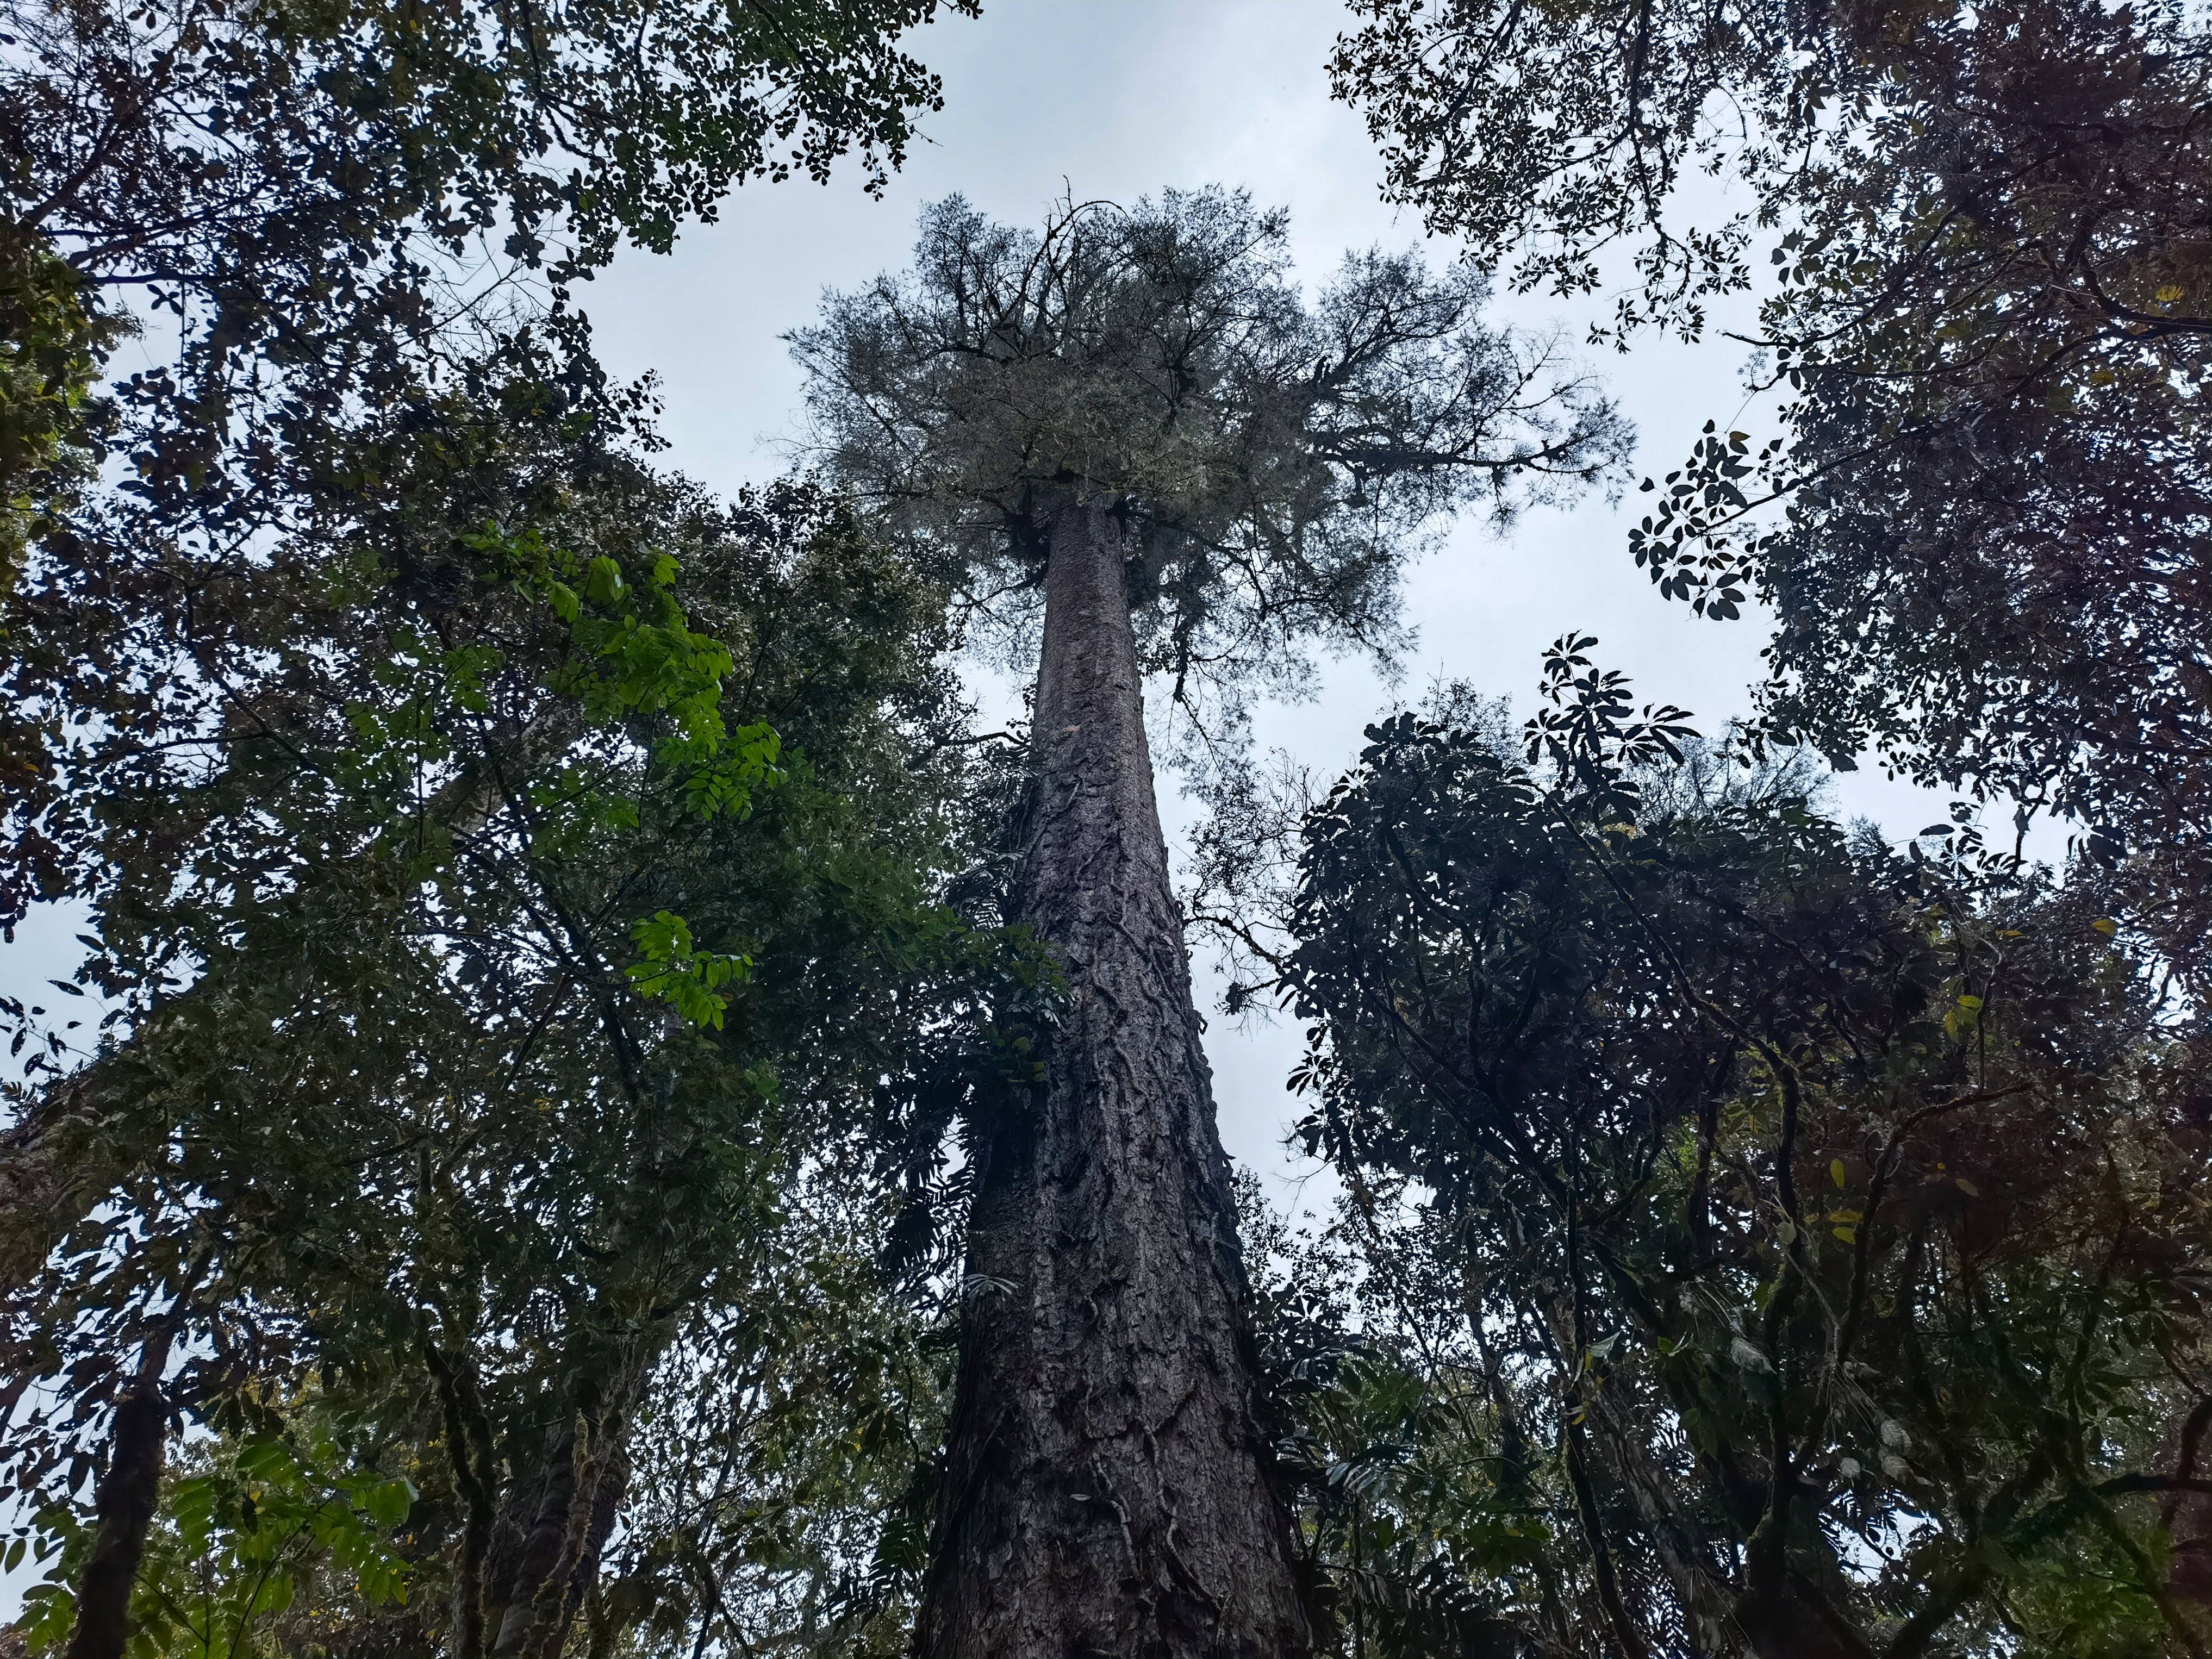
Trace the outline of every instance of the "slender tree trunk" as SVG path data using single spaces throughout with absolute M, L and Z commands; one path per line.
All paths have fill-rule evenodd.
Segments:
M 166 1320 L 145 1339 L 137 1376 L 115 1407 L 109 1459 L 94 1495 L 98 1529 L 77 1589 L 75 1621 L 65 1659 L 121 1659 L 126 1644 L 130 1600 L 156 1505 L 166 1453 L 169 1404 L 161 1385 L 176 1334 L 176 1321 Z
M 961 1370 L 917 1648 L 925 1659 L 1282 1658 L 1310 1650 L 1286 1513 L 1273 1492 L 1253 1407 L 1254 1362 L 1227 1163 L 1220 1146 L 1152 784 L 1117 520 L 1097 501 L 1062 507 L 1049 523 L 1046 626 L 1034 715 L 1036 781 L 1018 893 L 1018 912 L 1060 955 L 1070 998 L 1045 1053 L 1047 1078 L 986 1128 L 972 1213 Z
M 2212 1608 L 2212 1494 L 2175 1491 L 2161 1501 L 2160 1522 L 2172 1541 L 2166 1588 L 2179 1600 Z M 2196 1402 L 2177 1429 L 2168 1431 L 2167 1447 L 2157 1462 L 2171 1466 L 2177 1479 L 2193 1480 L 2199 1475 L 2200 1455 L 2208 1430 L 2212 1430 L 2212 1396 Z
M 487 1565 L 495 1531 L 497 1477 L 489 1431 L 473 1368 L 465 1354 L 450 1360 L 434 1342 L 426 1340 L 422 1350 L 439 1395 L 450 1463 L 464 1506 L 464 1522 L 454 1583 L 453 1651 L 455 1659 L 483 1659 L 486 1646 L 485 1606 Z

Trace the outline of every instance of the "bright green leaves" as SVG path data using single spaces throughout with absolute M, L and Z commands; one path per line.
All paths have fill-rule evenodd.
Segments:
M 664 909 L 634 926 L 631 935 L 644 959 L 626 970 L 635 988 L 645 995 L 669 1003 L 683 1018 L 694 1024 L 721 1030 L 727 1006 L 720 988 L 744 981 L 753 966 L 749 957 L 699 951 L 688 925 L 683 918 Z
M 1969 1038 L 1978 1030 L 1984 1002 L 1981 997 L 1962 994 L 1957 997 L 1953 1006 L 1946 1012 L 1942 1023 L 1946 1035 L 1954 1041 L 1963 1041 Z
M 48 1579 L 27 1588 L 22 1594 L 21 1612 L 15 1627 L 33 1652 L 59 1649 L 74 1624 L 76 1603 L 70 1583 L 89 1542 L 88 1530 L 44 1516 L 45 1530 L 33 1541 L 20 1536 L 9 1546 L 5 1561 L 11 1574 L 21 1562 L 27 1542 L 34 1564 L 52 1563 Z
M 121 319 L 100 317 L 86 304 L 86 285 L 41 236 L 19 233 L 0 244 L 0 598 L 3 598 L 28 541 L 72 485 L 88 478 L 96 468 L 99 446 L 92 403 L 100 362 L 128 326 Z
M 516 587 L 543 598 L 567 628 L 573 651 L 549 678 L 553 689 L 574 699 L 589 721 L 598 726 L 644 717 L 660 728 L 650 748 L 654 770 L 672 784 L 684 814 L 701 822 L 746 817 L 757 793 L 782 781 L 781 738 L 765 722 L 729 729 L 721 706 L 723 681 L 736 667 L 731 650 L 721 641 L 692 629 L 672 591 L 680 568 L 672 555 L 658 553 L 636 581 L 609 555 L 584 557 L 549 545 L 536 529 L 512 534 L 489 524 L 465 543 L 494 558 Z M 748 957 L 699 950 L 684 918 L 663 909 L 633 926 L 632 937 L 642 957 L 625 971 L 641 994 L 669 1004 L 691 1024 L 720 1030 L 727 1010 L 723 989 L 744 980 L 752 965 Z M 539 806 L 568 808 L 604 828 L 632 831 L 640 825 L 639 803 L 593 788 L 571 771 L 537 797 Z
M 585 594 L 597 605 L 611 609 L 617 607 L 624 594 L 624 585 L 619 567 L 613 559 L 603 555 L 592 559 L 585 568 Z
M 781 753 L 779 736 L 763 722 L 740 728 L 693 763 L 681 786 L 684 800 L 692 815 L 702 819 L 742 815 L 749 810 L 754 793 L 781 781 L 782 775 L 776 763 Z M 697 751 L 696 744 L 678 750 L 688 758 Z
M 246 1650 L 248 1630 L 258 1620 L 283 1612 L 319 1574 L 332 1580 L 328 1590 L 352 1596 L 372 1607 L 405 1602 L 411 1566 L 394 1547 L 417 1498 L 410 1481 L 360 1471 L 340 1472 L 343 1454 L 329 1442 L 302 1453 L 283 1438 L 272 1435 L 250 1439 L 210 1472 L 175 1482 L 167 1497 L 167 1525 L 149 1556 L 140 1593 L 140 1620 L 159 1652 L 201 1656 Z
M 461 539 L 516 588 L 543 599 L 568 628 L 575 653 L 556 676 L 596 720 L 612 720 L 633 714 L 665 713 L 684 736 L 720 735 L 720 682 L 734 667 L 727 646 L 689 629 L 685 614 L 672 592 L 679 566 L 670 554 L 655 555 L 642 582 L 631 582 L 616 560 L 605 553 L 588 557 L 547 544 L 538 529 L 510 532 L 488 521 L 482 530 Z
M 481 532 L 463 538 L 471 549 L 491 556 L 516 587 L 542 597 L 568 629 L 574 653 L 550 678 L 552 688 L 575 699 L 591 722 L 604 725 L 637 717 L 657 717 L 665 729 L 652 747 L 655 763 L 676 777 L 687 808 L 702 819 L 745 812 L 756 792 L 779 781 L 780 739 L 765 724 L 729 731 L 721 708 L 722 684 L 736 665 L 728 645 L 692 629 L 672 591 L 680 568 L 674 556 L 655 554 L 640 581 L 629 580 L 616 559 L 603 554 L 588 558 L 548 545 L 537 530 L 510 533 L 489 522 Z

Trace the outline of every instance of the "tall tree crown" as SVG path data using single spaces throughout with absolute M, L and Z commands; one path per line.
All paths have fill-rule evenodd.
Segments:
M 1218 187 L 1117 204 L 1069 203 L 1038 234 L 995 224 L 957 195 L 925 210 L 913 269 L 827 298 L 822 322 L 792 335 L 827 467 L 896 522 L 934 540 L 984 578 L 977 592 L 1024 593 L 1042 569 L 1045 519 L 1062 501 L 1111 496 L 1126 523 L 1145 662 L 1188 680 L 1227 679 L 1269 662 L 1302 636 L 1387 652 L 1395 635 L 1395 571 L 1442 513 L 1480 502 L 1502 522 L 1524 505 L 1615 476 L 1629 447 L 1626 423 L 1561 355 L 1554 337 L 1522 337 L 1482 322 L 1487 283 L 1472 270 L 1431 273 L 1412 255 L 1355 252 L 1310 305 L 1290 275 L 1286 216 Z

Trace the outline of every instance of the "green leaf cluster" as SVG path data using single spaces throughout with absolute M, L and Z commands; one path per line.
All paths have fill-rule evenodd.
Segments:
M 1590 721 L 1532 725 L 1545 770 L 1526 765 L 1504 732 L 1401 715 L 1372 727 L 1359 765 L 1304 816 L 1276 989 L 1308 1028 L 1300 1137 L 1345 1183 L 1334 1220 L 1303 1240 L 1261 1218 L 1262 1326 L 1308 1551 L 1333 1594 L 1348 1650 L 1425 1655 L 1452 1644 L 1549 1651 L 2154 1653 L 2203 1640 L 2202 1605 L 2181 1565 L 2196 1547 L 2208 1189 L 2197 1109 L 2208 1064 L 2199 1030 L 2112 923 L 2110 880 L 2087 864 L 2057 877 L 1990 854 L 1954 823 L 1897 849 L 1832 822 L 1807 794 L 1803 766 L 1747 769 L 1682 738 L 1635 740 L 1623 684 L 1589 670 Z
M 412 1570 L 403 1551 L 407 1523 L 419 1495 L 409 1480 L 352 1468 L 335 1441 L 298 1448 L 277 1432 L 265 1431 L 241 1438 L 228 1436 L 186 1454 L 185 1468 L 168 1484 L 134 1595 L 133 1659 L 173 1656 L 214 1659 L 289 1650 L 278 1631 L 303 1595 L 363 1610 L 405 1606 Z M 74 1623 L 75 1602 L 68 1577 L 90 1544 L 90 1528 L 66 1510 L 50 1510 L 9 1547 L 15 1561 L 33 1537 L 53 1575 L 27 1590 L 20 1631 L 34 1650 L 62 1644 Z
M 0 605 L 12 587 L 28 547 L 96 470 L 103 437 L 103 405 L 96 392 L 100 363 L 106 350 L 127 330 L 123 319 L 94 314 L 81 278 L 43 236 L 12 228 L 0 236 Z
M 171 634 L 141 587 L 82 590 L 49 659 L 84 736 L 50 752 L 59 811 L 47 821 L 96 907 L 85 981 L 108 997 L 108 1024 L 74 1073 L 37 1054 L 9 1166 L 28 1267 L 11 1289 L 8 1370 L 44 1402 L 0 1443 L 11 1490 L 88 1527 L 104 1449 L 131 1377 L 179 1321 L 162 1389 L 191 1446 L 253 1400 L 325 1400 L 380 1472 L 421 1494 L 392 1552 L 409 1588 L 404 1606 L 330 1577 L 298 1577 L 286 1631 L 334 1618 L 384 1641 L 481 1652 L 510 1618 L 547 1643 L 646 1626 L 733 1642 L 784 1617 L 794 1595 L 887 1641 L 902 1615 L 898 1545 L 879 1583 L 847 1574 L 885 1530 L 915 1536 L 911 1485 L 936 1413 L 937 1360 L 904 1364 L 928 1306 L 879 1259 L 935 1263 L 954 1200 L 945 1130 L 989 1057 L 1050 993 L 1032 948 L 996 929 L 987 857 L 997 799 L 949 670 L 945 592 L 817 489 L 787 485 L 723 504 L 527 399 L 447 404 L 332 438 L 330 517 L 194 595 L 191 627 Z M 771 1413 L 705 1385 L 744 1373 L 777 1390 L 810 1365 L 827 1380 Z M 319 1443 L 282 1404 L 276 1424 L 237 1417 L 234 1433 Z M 252 1606 L 233 1551 L 207 1593 Z M 778 1504 L 843 1540 L 825 1556 Z M 802 1464 L 819 1472 L 772 1505 L 769 1490 Z
M 1337 94 L 1359 106 L 1383 149 L 1387 193 L 1529 289 L 1596 293 L 1604 262 L 1626 256 L 1635 270 L 1602 333 L 1621 345 L 1651 325 L 1702 338 L 1713 303 L 1744 295 L 1750 392 L 1772 395 L 1773 438 L 1706 428 L 1683 466 L 1644 483 L 1652 507 L 1631 532 L 1631 552 L 1664 594 L 1726 620 L 1755 599 L 1775 622 L 1761 702 L 1766 730 L 1854 766 L 1867 750 L 1921 781 L 2072 820 L 2095 856 L 2128 867 L 2163 950 L 2184 974 L 2204 975 L 2212 678 L 2197 617 L 2212 465 L 2204 430 L 2212 157 L 2200 116 L 2212 89 L 2212 37 L 2201 9 L 2172 1 L 2008 0 L 2007 3 L 1750 3 L 1364 0 L 1332 64 Z

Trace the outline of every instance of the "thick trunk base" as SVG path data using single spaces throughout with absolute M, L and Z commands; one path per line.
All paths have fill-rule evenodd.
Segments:
M 926 1659 L 1285 1659 L 1310 1647 L 1293 1571 L 1290 1522 L 1273 1489 L 1252 1401 L 1254 1367 L 1227 1162 L 1220 1146 L 1156 805 L 1117 527 L 1101 503 L 1065 507 L 1052 523 L 1046 630 L 1035 717 L 1036 779 L 1020 888 L 1022 915 L 1060 952 L 1071 998 L 1046 1053 L 1047 1082 L 1006 1108 L 988 1139 L 972 1215 L 962 1370 L 918 1648 Z

